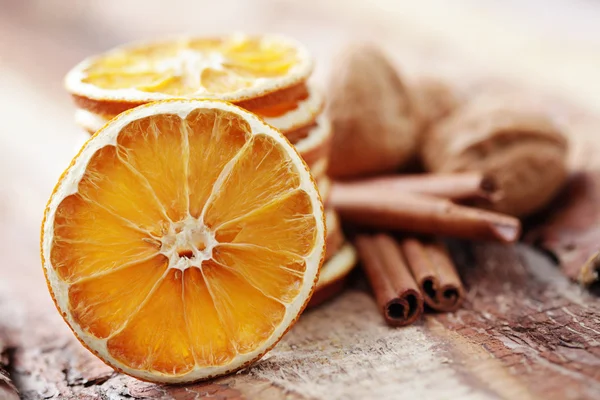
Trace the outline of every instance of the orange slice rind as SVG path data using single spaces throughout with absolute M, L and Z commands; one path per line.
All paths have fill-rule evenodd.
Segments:
M 327 176 L 321 176 L 317 181 L 317 186 L 322 199 L 323 203 L 326 204 L 331 190 L 332 183 L 331 179 Z
M 318 182 L 323 178 L 326 176 L 326 172 L 328 165 L 328 157 L 323 157 L 325 158 L 318 159 L 313 163 L 309 165 L 312 174 L 316 181 Z
M 348 276 L 357 263 L 357 255 L 354 248 L 351 244 L 347 243 L 337 251 L 322 267 L 318 283 L 314 293 L 309 303 L 308 307 L 315 307 L 329 300 L 343 291 Z
M 187 37 L 148 43 L 139 43 L 122 46 L 82 61 L 68 73 L 65 79 L 65 86 L 80 106 L 96 113 L 108 115 L 117 114 L 129 108 L 149 102 L 174 98 L 217 99 L 236 103 L 255 99 L 296 86 L 307 79 L 313 69 L 313 62 L 306 48 L 292 39 L 274 35 L 251 36 L 242 34 L 211 38 Z
M 82 343 L 113 368 L 138 378 L 154 382 L 181 383 L 206 379 L 235 371 L 254 361 L 274 346 L 293 324 L 311 297 L 324 256 L 325 218 L 318 190 L 305 162 L 280 133 L 249 112 L 228 103 L 210 100 L 169 100 L 142 106 L 119 115 L 90 138 L 60 179 L 48 203 L 42 227 L 41 253 L 48 286 L 59 312 Z
M 324 105 L 324 99 L 317 89 L 309 86 L 309 96 L 305 99 L 295 103 L 294 107 L 288 111 L 279 115 L 274 116 L 270 116 L 260 109 L 251 110 L 271 125 L 284 133 L 304 127 L 314 123 L 318 115 L 322 112 Z
M 344 242 L 344 237 L 337 213 L 332 209 L 328 209 L 326 212 L 326 226 L 327 230 L 326 241 L 326 246 L 325 261 L 327 261 L 340 249 Z
M 319 290 L 335 281 L 339 280 L 349 274 L 356 263 L 356 252 L 354 248 L 351 244 L 347 243 L 342 247 L 323 265 L 320 277 L 317 284 L 316 290 Z
M 103 116 L 81 108 L 77 108 L 75 112 L 74 117 L 75 123 L 86 131 L 92 135 L 97 131 L 101 129 L 113 117 L 109 116 Z
M 328 158 L 330 149 L 332 134 L 332 126 L 328 117 L 322 115 L 318 117 L 316 126 L 310 130 L 308 136 L 293 144 L 298 151 L 309 165 L 313 164 L 318 160 Z
M 323 109 L 324 104 L 322 96 L 313 88 L 311 88 L 309 97 L 294 104 L 292 109 L 281 115 L 270 117 L 261 114 L 261 110 L 249 110 L 265 120 L 265 121 L 285 134 L 311 125 L 317 123 L 317 117 Z M 84 108 L 78 108 L 74 116 L 76 124 L 93 134 L 115 116 L 110 114 L 98 114 Z

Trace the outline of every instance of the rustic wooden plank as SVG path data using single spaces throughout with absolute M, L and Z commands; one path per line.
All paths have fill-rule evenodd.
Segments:
M 225 398 L 235 398 L 243 395 L 252 398 L 270 391 L 272 398 L 280 398 L 285 393 L 270 384 L 275 383 L 293 391 L 308 394 L 339 390 L 338 394 L 364 394 L 365 379 L 359 386 L 357 377 L 369 378 L 375 386 L 365 386 L 375 396 L 395 392 L 439 394 L 444 391 L 471 398 L 594 398 L 599 395 L 600 333 L 597 329 L 600 300 L 578 289 L 557 272 L 549 261 L 541 259 L 522 247 L 518 250 L 494 245 L 480 245 L 475 248 L 472 258 L 460 262 L 458 266 L 468 288 L 468 297 L 464 308 L 456 314 L 431 314 L 423 325 L 397 330 L 387 328 L 376 311 L 373 301 L 360 279 L 355 280 L 354 287 L 340 298 L 308 313 L 268 358 L 243 373 L 211 383 L 188 386 L 184 388 L 152 385 L 115 373 L 77 343 L 54 311 L 49 309 L 35 316 L 37 323 L 27 323 L 27 334 L 14 356 L 16 381 L 26 399 L 79 397 L 84 398 L 179 398 L 184 394 L 201 394 L 216 391 Z M 443 379 L 436 390 L 428 386 L 439 379 Z M 387 383 L 380 380 L 396 377 Z
M 600 219 L 600 171 L 588 171 L 584 170 L 574 173 L 562 194 L 551 209 L 545 221 L 528 234 L 528 240 L 546 250 L 556 258 L 565 274 L 570 278 L 585 286 L 590 286 L 598 282 L 600 270 L 598 259 L 600 248 L 600 230 L 598 226 Z
M 600 299 L 582 290 L 559 272 L 550 260 L 526 246 L 512 247 L 480 243 L 468 251 L 461 247 L 458 252 L 459 270 L 465 282 L 468 293 L 466 302 L 461 310 L 453 314 L 429 314 L 423 323 L 397 330 L 386 328 L 360 274 L 355 277 L 354 285 L 344 295 L 314 312 L 308 312 L 269 357 L 250 369 L 251 373 L 297 392 L 313 394 L 318 397 L 328 393 L 334 398 L 417 398 L 422 395 L 431 398 L 496 398 L 593 399 L 600 396 L 600 331 L 598 327 L 600 307 Z
M 211 382 L 185 386 L 170 386 L 157 385 L 141 381 L 116 372 L 87 350 L 78 342 L 51 305 L 42 305 L 27 309 L 25 315 L 21 314 L 21 322 L 12 329 L 11 337 L 14 344 L 10 361 L 11 375 L 23 399 L 132 399 L 158 398 L 163 399 L 192 399 L 208 397 L 226 400 L 245 398 L 278 399 L 284 397 L 283 390 L 273 386 L 267 381 L 251 377 L 247 374 L 240 374 L 222 378 Z M 0 319 L 0 327 L 6 326 L 6 319 Z
M 510 373 L 517 378 L 540 398 L 559 398 L 563 399 L 594 398 L 600 395 L 600 303 L 599 298 L 569 283 L 552 264 L 550 260 L 522 245 L 516 249 L 487 244 L 474 246 L 470 258 L 462 259 L 458 267 L 469 290 L 466 303 L 456 314 L 438 315 L 437 320 L 450 330 L 481 346 L 494 357 L 501 360 Z
M 19 399 L 19 394 L 12 380 L 8 370 L 11 366 L 13 356 L 13 352 L 17 345 L 15 342 L 15 313 L 9 306 L 12 302 L 5 298 L 6 293 L 4 293 L 0 290 L 0 321 L 5 321 L 0 323 L 0 399 L 5 400 L 15 400 Z M 3 288 L 0 284 L 0 289 Z M 6 321 L 13 321 L 12 323 Z

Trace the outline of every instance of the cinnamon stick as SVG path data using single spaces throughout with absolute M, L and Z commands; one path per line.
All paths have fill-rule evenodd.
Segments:
M 412 323 L 423 314 L 423 299 L 418 287 L 402 257 L 398 244 L 389 236 L 384 234 L 373 236 L 359 235 L 356 239 L 356 246 L 364 269 L 374 292 L 378 306 L 388 325 L 393 326 L 404 326 Z
M 499 200 L 502 196 L 495 182 L 491 177 L 479 172 L 466 172 L 462 173 L 432 174 L 396 175 L 379 177 L 349 182 L 339 183 L 335 185 L 350 186 L 363 190 L 373 190 L 384 189 L 388 191 L 408 192 L 429 195 L 453 200 L 476 199 L 486 200 L 492 202 Z
M 514 242 L 518 239 L 521 229 L 520 221 L 513 217 L 497 213 L 469 207 L 457 205 L 448 200 L 425 195 L 386 190 L 382 187 L 365 190 L 359 187 L 335 184 L 332 188 L 328 200 L 330 205 L 347 221 L 370 227 L 406 231 L 477 240 L 492 240 L 508 243 Z
M 435 310 L 445 312 L 449 312 L 457 310 L 464 300 L 464 291 L 463 286 L 454 264 L 444 244 L 440 242 L 429 243 L 425 243 L 413 238 L 408 238 L 401 241 L 401 247 L 410 269 L 421 290 L 424 300 L 427 305 Z

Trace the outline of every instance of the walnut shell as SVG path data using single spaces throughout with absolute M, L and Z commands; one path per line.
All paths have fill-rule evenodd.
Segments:
M 424 132 L 450 114 L 459 107 L 463 100 L 460 97 L 456 89 L 451 87 L 439 79 L 431 77 L 422 77 L 410 85 L 416 109 L 420 123 L 420 129 Z
M 568 172 L 567 162 L 568 154 L 568 144 L 566 138 L 549 117 L 526 101 L 521 101 L 503 96 L 494 99 L 486 95 L 486 98 L 475 99 L 455 112 L 432 129 L 424 141 L 422 149 L 422 156 L 426 169 L 435 172 L 481 171 L 493 177 L 503 194 L 502 198 L 492 204 L 478 204 L 497 211 L 521 217 L 531 214 L 546 205 L 558 192 L 566 180 Z
M 394 68 L 379 49 L 365 44 L 350 47 L 338 61 L 330 79 L 328 112 L 333 126 L 333 138 L 328 174 L 335 178 L 349 178 L 393 171 L 411 161 L 416 154 L 417 138 L 417 117 L 408 91 Z

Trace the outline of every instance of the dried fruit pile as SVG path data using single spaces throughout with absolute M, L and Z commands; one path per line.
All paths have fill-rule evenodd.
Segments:
M 253 37 L 236 35 L 222 38 L 182 38 L 170 41 L 124 46 L 85 60 L 73 69 L 66 77 L 66 87 L 72 95 L 78 108 L 75 114 L 75 121 L 92 135 L 118 113 L 148 102 L 176 97 L 191 98 L 209 98 L 228 101 L 252 112 L 283 133 L 296 148 L 309 167 L 317 183 L 323 201 L 325 204 L 332 184 L 327 174 L 332 132 L 331 124 L 327 116 L 323 115 L 324 99 L 319 90 L 307 82 L 313 68 L 313 59 L 303 46 L 287 38 L 271 36 Z M 317 283 L 317 293 L 310 305 L 315 305 L 336 293 L 356 262 L 355 250 L 345 241 L 335 210 L 327 209 L 327 251 L 321 280 Z
M 330 185 L 326 172 L 331 131 L 329 122 L 321 114 L 324 100 L 307 82 L 313 62 L 303 47 L 289 39 L 267 36 L 235 36 L 211 39 L 185 39 L 123 47 L 84 61 L 67 74 L 66 85 L 78 105 L 77 122 L 93 134 L 59 180 L 48 203 L 42 229 L 42 259 L 49 288 L 60 312 L 83 345 L 116 369 L 145 380 L 174 383 L 205 379 L 234 371 L 254 361 L 275 345 L 295 322 L 316 289 L 319 300 L 334 289 L 355 263 L 354 248 L 346 245 L 335 213 L 322 207 Z

